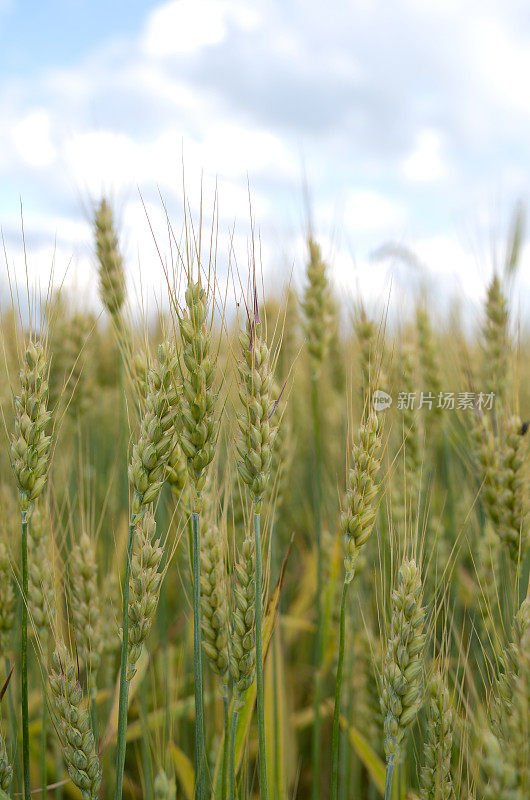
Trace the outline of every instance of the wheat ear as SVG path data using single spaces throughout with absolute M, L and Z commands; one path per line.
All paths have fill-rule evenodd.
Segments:
M 30 800 L 30 773 L 28 695 L 27 638 L 29 592 L 28 563 L 28 526 L 35 502 L 44 490 L 48 474 L 51 438 L 46 432 L 52 416 L 47 408 L 49 367 L 45 347 L 42 342 L 29 340 L 20 369 L 20 392 L 14 401 L 15 422 L 14 433 L 11 438 L 11 462 L 18 486 L 22 533 L 22 624 L 21 647 L 21 683 L 24 791 L 25 800 Z
M 449 693 L 442 672 L 436 672 L 429 681 L 427 689 L 426 711 L 427 715 L 427 726 L 426 741 L 424 747 L 424 765 L 421 770 L 420 783 L 421 789 L 420 796 L 421 800 L 454 800 L 455 794 L 451 773 L 451 761 L 454 723 L 454 713 Z
M 425 636 L 423 629 L 425 613 L 421 603 L 422 588 L 419 570 L 414 560 L 404 560 L 399 571 L 397 588 L 393 591 L 391 625 L 386 647 L 382 680 L 381 706 L 384 719 L 384 746 L 387 763 L 387 780 L 384 800 L 389 800 L 391 791 L 394 766 L 399 757 L 405 733 L 415 719 L 422 704 L 422 684 L 423 652 L 425 644 Z
M 80 791 L 84 800 L 97 800 L 101 781 L 101 772 L 88 709 L 83 702 L 83 695 L 76 666 L 64 642 L 58 642 L 53 657 L 53 665 L 49 675 L 49 681 L 53 705 L 58 723 L 58 731 L 62 746 L 64 758 L 71 778 Z
M 94 224 L 96 251 L 99 264 L 99 285 L 101 298 L 110 315 L 118 321 L 125 298 L 125 274 L 113 217 L 112 207 L 104 197 L 96 210 Z

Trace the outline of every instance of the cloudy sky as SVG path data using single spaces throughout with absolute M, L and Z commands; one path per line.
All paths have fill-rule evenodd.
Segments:
M 53 258 L 57 277 L 82 290 L 87 302 L 96 302 L 89 218 L 91 205 L 103 192 L 111 194 L 118 210 L 132 295 L 156 295 L 164 281 L 141 198 L 163 254 L 168 252 L 162 197 L 177 231 L 182 223 L 182 164 L 192 211 L 198 208 L 202 173 L 205 209 L 211 209 L 215 180 L 219 191 L 219 269 L 226 268 L 228 235 L 233 228 L 237 262 L 244 265 L 249 227 L 249 192 L 261 243 L 263 267 L 269 285 L 294 270 L 295 281 L 302 275 L 307 207 L 303 184 L 308 183 L 314 229 L 332 266 L 336 287 L 354 293 L 360 289 L 374 302 L 384 302 L 390 289 L 398 297 L 427 282 L 433 296 L 480 300 L 496 254 L 500 259 L 510 214 L 517 199 L 528 200 L 530 153 L 530 7 L 528 2 L 480 0 L 330 0 L 326 4 L 312 0 L 115 0 L 109 4 L 100 0 L 0 0 L 0 217 L 10 269 L 23 274 L 20 209 L 22 203 L 30 280 L 46 283 Z M 415 252 L 422 266 L 421 277 L 394 259 L 374 260 L 373 254 L 388 241 Z M 530 249 L 525 248 L 519 285 L 522 306 L 530 313 Z

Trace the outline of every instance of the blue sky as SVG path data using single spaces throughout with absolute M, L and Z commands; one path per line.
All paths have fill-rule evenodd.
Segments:
M 201 173 L 207 207 L 217 180 L 219 189 L 220 260 L 225 268 L 231 231 L 239 265 L 246 260 L 249 210 L 247 180 L 261 240 L 264 272 L 271 284 L 294 268 L 295 280 L 303 273 L 305 209 L 302 176 L 308 177 L 315 230 L 331 263 L 336 286 L 354 294 L 360 288 L 372 303 L 385 302 L 390 287 L 399 300 L 427 283 L 435 298 L 457 296 L 479 303 L 516 199 L 528 200 L 530 152 L 530 12 L 525 2 L 406 0 L 394 5 L 382 0 L 333 0 L 324 6 L 315 0 L 171 0 L 164 2 L 59 0 L 43 3 L 0 0 L 0 98 L 3 120 L 0 129 L 0 218 L 11 266 L 19 273 L 22 267 L 19 202 L 23 203 L 31 280 L 45 282 L 54 254 L 56 273 L 95 303 L 89 205 L 103 192 L 111 193 L 118 209 L 133 301 L 136 294 L 156 294 L 164 282 L 140 197 L 141 192 L 159 243 L 167 241 L 160 193 L 168 205 L 175 228 L 180 227 L 182 202 L 181 167 L 184 159 L 187 192 L 193 209 L 197 211 Z M 425 268 L 419 277 L 398 263 L 373 261 L 371 255 L 389 240 L 414 250 Z M 523 297 L 530 297 L 526 249 L 519 288 Z
M 44 69 L 62 66 L 75 65 L 80 57 L 97 48 L 108 39 L 132 36 L 138 33 L 147 13 L 158 4 L 153 0 L 114 0 L 108 3 L 97 0 L 47 0 L 43 2 L 34 1 L 0 0 L 0 70 L 4 80 L 22 75 L 30 78 Z

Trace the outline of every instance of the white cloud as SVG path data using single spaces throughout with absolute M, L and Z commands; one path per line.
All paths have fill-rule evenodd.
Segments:
M 76 184 L 92 195 L 96 195 L 109 185 L 118 191 L 133 184 L 138 177 L 138 159 L 139 145 L 131 137 L 110 131 L 90 131 L 75 135 L 64 143 L 64 156 L 67 168 Z
M 345 206 L 345 224 L 350 231 L 367 234 L 377 233 L 386 237 L 404 225 L 407 217 L 407 211 L 403 204 L 395 201 L 386 195 L 373 191 L 367 190 L 363 191 L 354 191 L 347 194 Z
M 156 58 L 172 56 L 193 54 L 208 46 L 219 44 L 225 38 L 229 24 L 234 24 L 246 31 L 254 28 L 259 22 L 259 17 L 256 11 L 243 3 L 232 0 L 174 0 L 161 6 L 152 12 L 148 20 L 142 43 L 144 52 Z
M 431 237 L 418 239 L 414 245 L 414 251 L 420 261 L 427 268 L 427 275 L 422 278 L 426 281 L 432 279 L 434 285 L 443 287 L 444 291 L 466 296 L 476 302 L 483 296 L 490 269 L 487 264 L 480 265 L 477 261 L 476 255 L 463 245 L 456 235 L 444 234 L 438 234 Z
M 418 133 L 413 151 L 403 162 L 403 174 L 409 180 L 417 182 L 434 182 L 443 178 L 448 174 L 448 169 L 443 157 L 443 140 L 440 133 L 431 129 L 424 129 Z
M 24 165 L 37 168 L 48 167 L 55 161 L 57 150 L 51 140 L 51 118 L 49 112 L 44 109 L 37 109 L 27 114 L 14 125 L 12 132 L 12 138 L 15 150 Z

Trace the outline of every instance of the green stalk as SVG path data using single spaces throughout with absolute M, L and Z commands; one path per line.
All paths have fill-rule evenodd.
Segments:
M 196 784 L 195 797 L 199 800 L 206 800 L 206 787 L 204 723 L 203 693 L 202 646 L 201 637 L 200 579 L 200 545 L 199 512 L 192 511 L 192 539 L 193 595 L 194 617 L 194 675 L 195 697 L 195 764 Z
M 335 689 L 335 698 L 332 737 L 332 759 L 331 782 L 331 800 L 337 800 L 338 796 L 338 774 L 339 762 L 340 714 L 342 684 L 345 643 L 345 625 L 347 593 L 350 583 L 345 579 L 342 590 L 340 618 L 339 649 Z
M 30 773 L 29 730 L 28 691 L 27 633 L 28 617 L 28 511 L 22 511 L 22 622 L 21 645 L 21 691 L 22 713 L 23 755 L 24 800 L 31 800 Z
M 314 655 L 315 680 L 314 689 L 314 716 L 312 746 L 312 762 L 313 766 L 312 779 L 312 800 L 320 800 L 320 777 L 321 767 L 320 744 L 321 721 L 320 716 L 321 694 L 321 663 L 323 627 L 322 600 L 323 567 L 322 562 L 322 513 L 321 504 L 322 482 L 322 460 L 321 437 L 317 374 L 313 372 L 311 376 L 311 393 L 315 451 L 315 482 L 314 493 L 315 529 L 317 552 L 316 628 Z
M 384 800 L 391 800 L 392 792 L 392 785 L 394 770 L 394 758 L 390 757 L 387 762 L 386 776 Z
M 353 790 L 352 784 L 353 780 L 353 766 L 356 765 L 359 773 L 359 759 L 352 760 L 349 748 L 349 740 L 348 731 L 342 728 L 340 729 L 339 750 L 339 800 L 348 800 L 352 794 Z M 353 683 L 351 677 L 353 673 L 353 648 L 349 647 L 346 651 L 345 656 L 345 665 L 344 669 L 347 677 L 347 682 L 346 687 L 347 691 L 345 699 L 348 719 L 352 721 L 354 710 L 354 700 Z M 347 615 L 347 629 L 351 631 L 352 629 L 350 622 L 352 618 L 350 609 L 350 616 Z M 365 771 L 364 768 L 359 777 L 364 775 Z
M 223 695 L 224 721 L 223 757 L 222 762 L 222 800 L 226 800 L 227 796 L 228 761 L 229 759 L 229 737 L 230 733 L 229 716 L 229 700 L 227 691 L 225 687 Z
M 274 628 L 272 641 L 273 655 L 273 711 L 274 761 L 273 765 L 274 773 L 274 796 L 275 800 L 279 800 L 283 795 L 283 786 L 280 786 L 280 761 L 281 757 L 280 752 L 281 741 L 280 728 L 278 681 L 278 663 L 279 651 L 281 647 L 280 632 L 280 623 L 281 606 L 279 603 L 278 612 L 278 622 Z M 278 556 L 278 548 L 275 544 L 276 514 L 276 507 L 275 505 L 271 526 L 271 561 L 274 571 L 273 576 L 275 581 L 279 573 Z
M 263 667 L 262 638 L 262 563 L 261 540 L 261 516 L 259 512 L 254 512 L 255 549 L 255 607 L 256 652 L 257 711 L 258 725 L 259 755 L 260 787 L 260 795 L 263 800 L 267 800 L 267 785 L 265 737 L 264 702 Z
M 13 760 L 15 768 L 15 775 L 18 789 L 20 790 L 21 786 L 21 776 L 18 746 L 18 737 L 16 717 L 13 696 L 13 689 L 10 681 L 7 689 L 11 732 L 13 752 Z M 11 668 L 7 656 L 4 658 L 6 679 L 10 672 Z
M 236 775 L 235 760 L 235 748 L 237 721 L 239 712 L 238 710 L 238 706 L 240 699 L 239 695 L 235 698 L 234 705 L 234 710 L 232 716 L 232 722 L 230 730 L 230 744 L 229 751 L 230 771 L 229 800 L 235 800 L 235 779 Z
M 129 682 L 126 677 L 127 667 L 129 623 L 128 618 L 129 592 L 130 569 L 133 551 L 135 530 L 134 522 L 131 518 L 129 531 L 123 590 L 122 630 L 123 628 L 120 665 L 120 677 L 118 723 L 116 750 L 116 771 L 114 800 L 122 800 L 123 777 L 125 762 Z
M 274 742 L 274 792 L 275 800 L 280 800 L 281 789 L 280 788 L 280 729 L 279 708 L 278 685 L 278 671 L 277 664 L 280 629 L 278 624 L 274 630 L 272 642 L 273 652 L 273 720 Z

